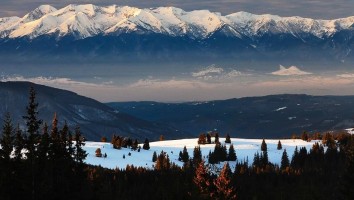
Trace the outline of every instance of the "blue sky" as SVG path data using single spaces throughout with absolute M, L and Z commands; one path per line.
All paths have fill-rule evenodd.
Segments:
M 283 16 L 298 16 L 315 18 L 320 19 L 330 19 L 350 16 L 354 15 L 354 4 L 353 0 L 274 0 L 0 0 L 0 17 L 11 16 L 22 16 L 42 4 L 49 4 L 57 8 L 63 7 L 71 3 L 76 4 L 90 3 L 98 5 L 109 5 L 113 4 L 135 6 L 141 8 L 163 6 L 172 6 L 179 7 L 186 10 L 202 9 L 206 9 L 224 14 L 227 14 L 239 11 L 245 11 L 257 14 L 275 14 Z

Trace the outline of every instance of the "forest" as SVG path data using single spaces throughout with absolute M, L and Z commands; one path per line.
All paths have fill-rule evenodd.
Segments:
M 55 113 L 50 126 L 38 118 L 38 106 L 35 89 L 30 88 L 29 101 L 24 118 L 27 126 L 21 127 L 13 123 L 9 112 L 4 117 L 4 123 L 2 130 L 0 156 L 0 193 L 1 199 L 76 199 L 221 199 L 250 199 L 254 200 L 267 199 L 354 199 L 354 136 L 346 133 L 336 134 L 327 133 L 310 135 L 303 133 L 300 138 L 304 140 L 321 139 L 311 149 L 301 148 L 296 148 L 293 157 L 289 158 L 284 149 L 280 166 L 276 164 L 269 162 L 266 143 L 263 139 L 260 153 L 255 154 L 252 161 L 237 159 L 237 152 L 231 144 L 229 151 L 215 139 L 215 149 L 209 153 L 208 160 L 204 160 L 197 145 L 193 151 L 193 155 L 189 155 L 185 148 L 179 153 L 180 161 L 184 163 L 183 167 L 179 167 L 170 161 L 168 156 L 164 151 L 155 153 L 152 159 L 155 163 L 154 169 L 150 169 L 129 165 L 124 169 L 109 169 L 98 166 L 87 165 L 84 161 L 87 155 L 83 148 L 86 139 L 78 126 L 72 131 L 65 122 L 62 127 L 58 127 L 58 121 Z M 130 141 L 131 145 L 125 145 L 119 136 L 114 136 L 111 143 L 118 149 L 124 147 L 137 148 L 137 141 Z M 212 164 L 223 162 L 223 167 L 220 173 L 215 173 L 211 168 Z M 198 145 L 209 143 L 209 135 L 199 135 Z M 231 170 L 228 162 L 237 160 L 236 170 Z M 148 148 L 148 141 L 145 141 L 143 149 Z M 280 141 L 277 149 L 282 149 Z M 231 137 L 227 136 L 226 143 Z M 213 136 L 218 139 L 218 134 Z

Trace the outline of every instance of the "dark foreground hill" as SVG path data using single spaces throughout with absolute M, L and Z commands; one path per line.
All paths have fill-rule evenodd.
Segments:
M 169 127 L 139 119 L 130 115 L 116 112 L 111 108 L 97 101 L 77 94 L 72 92 L 27 82 L 0 82 L 0 116 L 3 117 L 5 112 L 10 112 L 13 119 L 14 123 L 19 123 L 23 128 L 24 124 L 22 117 L 25 113 L 25 109 L 28 102 L 29 90 L 32 85 L 35 89 L 37 94 L 37 100 L 39 104 L 39 118 L 50 124 L 56 111 L 60 126 L 66 121 L 70 127 L 79 125 L 84 135 L 90 140 L 99 140 L 104 135 L 110 139 L 113 133 L 126 136 L 130 136 L 141 140 L 146 138 L 153 139 L 157 139 L 162 133 L 168 138 L 177 138 L 186 136 L 179 132 L 178 134 Z M 0 125 L 3 124 L 1 119 Z
M 175 127 L 180 130 L 191 132 L 197 135 L 201 132 L 217 130 L 223 134 L 230 133 L 233 137 L 262 138 L 288 137 L 294 133 L 300 134 L 303 131 L 320 131 L 337 130 L 354 127 L 354 96 L 323 96 L 291 95 L 288 94 L 284 95 L 275 95 L 260 97 L 253 97 L 216 101 L 181 103 L 132 102 L 114 103 L 107 104 L 118 111 L 130 114 L 137 117 L 154 122 L 164 123 Z

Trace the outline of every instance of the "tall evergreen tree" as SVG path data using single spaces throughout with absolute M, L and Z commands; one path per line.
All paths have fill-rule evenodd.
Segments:
M 209 132 L 206 136 L 207 138 L 207 139 L 206 143 L 209 144 L 211 144 L 211 136 Z
M 262 152 L 267 151 L 267 145 L 264 139 L 262 141 L 261 147 L 261 151 L 264 151 Z
M 155 150 L 152 157 L 152 162 L 156 162 L 157 160 L 157 154 Z
M 279 139 L 277 146 L 277 150 L 281 150 L 282 149 L 282 145 Z
M 50 138 L 49 136 L 47 123 L 44 123 L 43 129 L 43 133 L 40 137 L 40 141 L 38 145 L 39 159 L 42 160 L 47 160 L 49 149 L 50 143 Z
M 195 166 L 197 167 L 202 160 L 202 155 L 201 151 L 200 146 L 196 146 L 193 151 L 193 160 L 194 166 Z
M 194 178 L 193 177 L 193 181 L 198 188 L 201 193 L 204 194 L 208 194 L 212 183 L 211 180 L 211 178 L 207 168 L 206 169 L 204 160 L 201 160 L 201 161 L 197 166 Z
M 217 131 L 215 134 L 215 144 L 216 144 L 220 143 L 219 139 L 219 135 Z
M 236 152 L 232 143 L 229 148 L 228 159 L 228 161 L 236 161 L 237 159 Z
M 80 128 L 77 126 L 75 129 L 75 153 L 74 160 L 81 165 L 82 165 L 87 156 L 87 154 L 85 150 L 84 151 L 83 146 L 85 146 L 85 143 L 83 138 L 81 134 Z
M 289 168 L 289 162 L 290 164 L 289 160 L 286 150 L 287 149 L 284 149 L 281 159 L 281 165 L 280 169 L 283 170 L 285 170 L 288 166 Z
M 217 178 L 214 182 L 215 185 L 217 190 L 216 193 L 215 197 L 218 199 L 228 200 L 232 200 L 236 199 L 236 189 L 234 185 L 232 183 L 232 173 L 230 168 L 228 162 L 226 162 L 223 167 L 218 177 Z
M 149 140 L 146 138 L 143 145 L 143 149 L 145 150 L 149 150 L 150 149 Z
M 38 142 L 39 138 L 39 130 L 40 126 L 42 123 L 42 121 L 38 119 L 38 104 L 36 101 L 36 93 L 33 87 L 31 87 L 30 90 L 29 103 L 27 107 L 26 108 L 27 113 L 23 117 L 26 123 L 27 128 L 26 133 L 27 135 L 25 143 L 27 160 L 29 162 L 30 166 L 31 182 L 30 186 L 31 194 L 32 199 L 37 199 L 36 194 L 36 188 L 37 190 L 36 181 L 36 176 L 35 172 L 36 168 L 37 152 L 36 146 Z
M 229 134 L 226 135 L 225 143 L 231 143 L 231 139 Z
M 0 158 L 3 162 L 8 163 L 10 162 L 10 157 L 13 150 L 14 144 L 14 133 L 13 126 L 10 114 L 8 113 L 6 113 L 3 121 L 2 134 L 0 141 L 1 148 L 0 149 Z
M 207 140 L 206 142 L 206 135 L 203 133 L 201 133 L 198 138 L 198 144 L 206 144 Z
M 14 141 L 14 148 L 15 148 L 14 152 L 14 156 L 15 160 L 19 162 L 22 158 L 22 151 L 25 145 L 25 141 L 23 137 L 22 131 L 19 126 L 19 124 L 18 123 L 16 130 Z

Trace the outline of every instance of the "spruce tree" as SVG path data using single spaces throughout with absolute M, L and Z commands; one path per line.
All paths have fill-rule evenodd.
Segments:
M 219 135 L 216 131 L 215 136 L 215 144 L 219 144 L 220 143 L 219 139 Z
M 75 141 L 75 154 L 74 159 L 77 163 L 82 164 L 83 164 L 84 160 L 86 159 L 87 155 L 86 151 L 83 148 L 84 145 L 85 147 L 85 143 L 82 137 L 80 130 L 81 129 L 77 126 L 75 129 L 75 137 L 74 135 Z
M 277 146 L 277 150 L 281 150 L 282 149 L 282 145 L 279 139 Z
M 157 160 L 157 154 L 155 150 L 152 157 L 152 162 L 156 162 Z
M 207 139 L 206 143 L 209 144 L 211 144 L 211 136 L 209 132 L 206 136 L 207 138 Z
M 149 150 L 150 149 L 149 140 L 146 138 L 143 145 L 143 149 L 145 150 Z
M 267 151 L 267 145 L 264 139 L 262 141 L 261 147 L 261 151 L 264 151 L 262 152 Z
M 287 154 L 286 149 L 284 149 L 281 159 L 281 165 L 280 169 L 282 170 L 286 170 L 287 167 L 289 167 L 289 159 Z
M 25 145 L 25 141 L 23 137 L 22 131 L 19 126 L 19 124 L 18 123 L 16 130 L 14 141 L 14 149 L 15 147 L 14 154 L 14 158 L 17 162 L 21 160 L 22 158 L 22 151 Z
M 225 143 L 231 143 L 231 139 L 229 134 L 226 135 Z
M 194 149 L 193 154 L 193 160 L 194 166 L 198 166 L 202 159 L 202 155 L 201 151 L 200 146 L 196 146 Z
M 201 160 L 201 161 L 197 166 L 193 180 L 193 181 L 199 190 L 201 194 L 208 194 L 209 192 L 209 188 L 211 187 L 212 181 L 211 183 L 211 178 L 207 168 L 206 169 L 204 160 Z
M 47 123 L 44 123 L 43 129 L 43 133 L 40 138 L 40 143 L 38 145 L 38 149 L 40 161 L 41 159 L 42 161 L 47 160 L 49 149 L 50 143 L 50 138 L 48 132 L 48 128 Z
M 237 159 L 236 152 L 232 143 L 229 148 L 228 159 L 226 160 L 231 161 L 236 161 Z
M 182 157 L 181 158 L 183 162 L 185 162 L 189 161 L 189 156 L 186 146 L 184 146 L 182 153 Z
M 3 162 L 8 163 L 10 162 L 10 157 L 13 150 L 14 144 L 14 133 L 13 126 L 10 114 L 7 112 L 5 115 L 3 122 L 4 123 L 2 129 L 2 136 L 0 140 L 0 146 L 1 144 L 0 153 L 0 158 Z
M 29 103 L 27 107 L 26 108 L 27 113 L 26 114 L 23 118 L 25 120 L 27 128 L 26 132 L 27 136 L 26 138 L 25 145 L 27 152 L 26 151 L 27 162 L 29 162 L 30 168 L 31 183 L 30 185 L 31 195 L 32 199 L 36 199 L 36 188 L 37 190 L 36 181 L 36 176 L 35 172 L 36 168 L 36 162 L 38 154 L 36 147 L 38 143 L 39 137 L 39 130 L 40 126 L 43 122 L 37 118 L 38 114 L 38 104 L 36 101 L 36 93 L 33 87 L 31 87 L 30 90 Z
M 223 167 L 219 175 L 215 181 L 214 182 L 215 186 L 217 190 L 215 196 L 218 199 L 228 200 L 232 200 L 236 199 L 236 189 L 234 185 L 232 183 L 232 173 L 230 168 L 228 162 L 226 162 Z
M 199 135 L 198 140 L 198 144 L 206 144 L 207 140 L 206 142 L 206 135 L 203 133 Z

